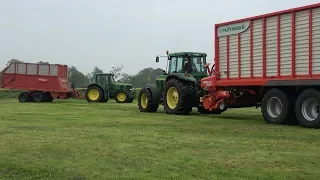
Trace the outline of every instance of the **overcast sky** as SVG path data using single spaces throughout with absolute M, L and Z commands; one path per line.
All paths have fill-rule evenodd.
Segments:
M 158 65 L 155 61 L 155 55 L 164 55 L 166 48 L 170 51 L 195 51 L 208 53 L 209 62 L 213 62 L 213 28 L 214 24 L 237 19 L 310 4 L 318 3 L 320 0 L 272 0 L 268 1 L 256 0 L 230 0 L 226 1 L 200 0 L 193 1 L 187 0 L 117 0 L 112 1 L 108 0 L 0 0 L 0 20 L 1 24 L 0 35 L 0 64 L 1 70 L 7 61 L 13 58 L 29 62 L 47 61 L 51 63 L 58 63 L 76 66 L 83 73 L 90 73 L 95 65 L 108 72 L 113 65 L 123 65 L 125 73 L 134 74 L 145 67 L 165 68 L 166 63 L 164 58 Z

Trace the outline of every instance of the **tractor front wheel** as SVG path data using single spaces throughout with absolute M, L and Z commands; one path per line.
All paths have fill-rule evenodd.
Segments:
M 192 110 L 193 101 L 194 97 L 193 97 L 195 93 L 193 91 L 194 88 L 190 88 L 191 84 L 175 79 L 170 79 L 166 84 L 164 90 L 164 97 L 163 99 L 164 103 L 164 107 L 167 114 L 186 115 L 188 115 Z
M 150 89 L 146 88 L 142 88 L 138 96 L 138 106 L 140 110 L 140 112 L 156 112 L 159 106 L 158 104 L 153 104 L 154 100 Z
M 86 100 L 89 102 L 104 102 L 104 96 L 103 92 L 101 88 L 97 86 L 92 86 L 88 87 L 85 93 Z
M 114 98 L 117 103 L 126 103 L 129 99 L 130 97 L 127 92 L 126 92 L 122 90 L 119 90 L 115 93 Z

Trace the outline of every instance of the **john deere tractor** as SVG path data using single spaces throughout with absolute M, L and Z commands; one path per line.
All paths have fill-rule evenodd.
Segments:
M 132 90 L 132 85 L 130 84 L 120 83 L 116 83 L 114 77 L 114 75 L 109 73 L 100 73 L 94 75 L 94 82 L 88 86 L 85 93 L 85 97 L 88 102 L 107 102 L 110 98 L 114 99 L 118 103 L 131 103 L 134 99 L 134 94 Z
M 200 113 L 203 109 L 200 105 L 200 96 L 204 93 L 200 86 L 200 81 L 202 77 L 207 77 L 206 60 L 206 53 L 187 52 L 171 53 L 170 55 L 168 51 L 166 51 L 167 56 L 160 56 L 168 59 L 167 69 L 164 74 L 157 77 L 155 84 L 147 84 L 143 86 L 138 96 L 138 106 L 141 112 L 157 112 L 159 105 L 163 105 L 165 110 L 167 114 L 188 115 L 192 110 L 193 107 L 197 107 Z M 156 57 L 156 62 L 159 62 L 159 56 Z

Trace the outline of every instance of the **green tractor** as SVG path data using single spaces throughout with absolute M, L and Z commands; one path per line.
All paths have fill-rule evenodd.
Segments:
M 88 86 L 85 93 L 85 97 L 88 102 L 107 102 L 110 98 L 114 99 L 118 103 L 132 103 L 134 99 L 134 94 L 132 90 L 132 85 L 130 84 L 120 83 L 116 83 L 114 77 L 114 75 L 109 73 L 98 73 L 94 75 L 94 82 Z
M 155 84 L 146 84 L 141 90 L 138 96 L 138 106 L 141 112 L 156 112 L 160 104 L 162 104 L 167 114 L 187 115 L 191 112 L 193 107 L 197 107 L 200 113 L 204 113 L 204 108 L 200 106 L 200 97 L 204 95 L 204 92 L 200 86 L 200 81 L 203 77 L 207 77 L 206 59 L 207 55 L 205 53 L 187 52 L 171 53 L 170 55 L 168 51 L 166 52 L 168 61 L 167 62 L 167 73 L 165 70 L 163 75 L 157 76 Z M 156 62 L 159 62 L 159 56 L 156 57 Z

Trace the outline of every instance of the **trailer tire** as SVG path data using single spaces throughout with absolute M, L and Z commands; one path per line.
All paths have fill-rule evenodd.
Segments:
M 153 103 L 154 101 L 151 90 L 147 88 L 143 87 L 145 88 L 142 88 L 138 96 L 138 105 L 140 112 L 147 112 L 151 113 L 152 112 L 156 112 L 158 109 L 159 105 Z
M 30 95 L 26 92 L 21 92 L 18 97 L 19 102 L 30 102 Z
M 295 104 L 295 112 L 297 120 L 302 127 L 309 128 L 313 128 L 317 129 L 320 128 L 319 103 L 320 105 L 320 92 L 316 90 L 312 89 L 307 89 L 302 92 L 299 96 Z
M 44 94 L 41 92 L 37 92 L 33 94 L 32 97 L 34 102 L 44 102 L 45 98 L 44 100 Z
M 270 124 L 288 124 L 291 120 L 290 116 L 291 117 L 290 113 L 294 112 L 293 111 L 292 105 L 287 96 L 284 92 L 278 89 L 270 89 L 263 97 L 261 103 L 261 109 L 262 115 L 265 121 Z
M 51 93 L 47 92 L 48 93 L 43 93 L 44 97 L 44 102 L 52 102 L 53 100 L 53 96 L 52 98 Z

